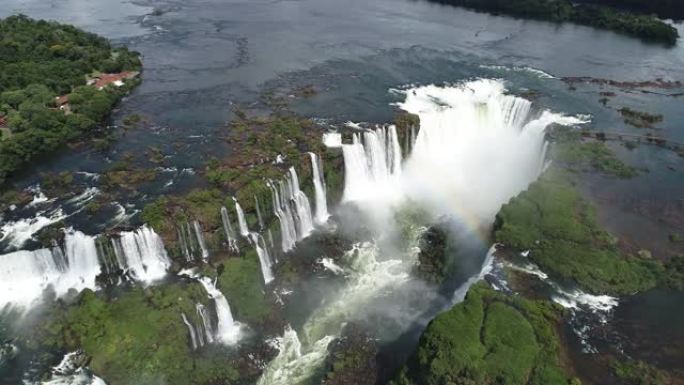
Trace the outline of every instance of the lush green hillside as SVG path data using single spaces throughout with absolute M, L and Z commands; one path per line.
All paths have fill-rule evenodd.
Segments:
M 593 209 L 572 186 L 559 170 L 551 169 L 530 187 L 503 207 L 497 216 L 495 227 L 495 235 L 496 241 L 520 251 L 530 250 L 529 257 L 545 271 L 567 280 L 573 280 L 586 289 L 596 293 L 626 294 L 649 289 L 655 287 L 664 275 L 663 265 L 652 260 L 623 254 L 616 245 L 616 240 L 596 223 Z
M 561 313 L 555 306 L 548 302 L 527 300 L 517 296 L 510 296 L 494 291 L 485 283 L 479 283 L 470 289 L 465 301 L 433 319 L 422 335 L 417 350 L 394 380 L 393 385 L 489 384 L 528 384 L 563 385 L 573 383 L 561 367 L 559 358 L 560 342 L 556 329 Z
M 608 30 L 650 41 L 660 42 L 669 45 L 674 45 L 678 37 L 678 33 L 676 29 L 653 16 L 636 14 L 617 10 L 612 8 L 588 4 L 575 5 L 570 0 L 432 0 L 440 3 L 465 7 L 480 11 L 555 22 L 571 22 Z
M 20 15 L 0 20 L 0 118 L 2 122 L 2 140 L 0 144 L 0 183 L 22 166 L 40 154 L 56 150 L 59 146 L 94 130 L 108 114 L 119 99 L 135 85 L 136 80 L 126 80 L 122 87 L 108 86 L 102 90 L 86 85 L 87 76 L 94 78 L 100 73 L 113 73 L 123 71 L 140 71 L 141 65 L 138 54 L 123 48 L 112 48 L 106 39 L 70 26 L 53 22 L 39 21 Z M 56 96 L 69 95 L 68 102 L 60 110 Z

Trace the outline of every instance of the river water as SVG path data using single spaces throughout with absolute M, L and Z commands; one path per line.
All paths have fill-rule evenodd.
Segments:
M 684 45 L 667 48 L 591 28 L 500 17 L 422 1 L 407 0 L 351 1 L 316 0 L 274 1 L 237 0 L 157 1 L 72 0 L 56 1 L 3 0 L 0 17 L 16 13 L 68 23 L 105 36 L 142 54 L 144 64 L 143 83 L 121 104 L 109 123 L 118 126 L 127 114 L 137 113 L 150 120 L 145 127 L 127 131 L 116 130 L 117 142 L 105 153 L 83 148 L 65 152 L 32 166 L 15 180 L 22 189 L 36 184 L 41 172 L 80 171 L 77 184 L 84 192 L 93 185 L 92 175 L 101 173 L 130 152 L 140 167 L 151 167 L 144 153 L 151 146 L 159 148 L 172 168 L 160 172 L 165 176 L 136 195 L 123 198 L 106 214 L 93 221 L 78 212 L 78 202 L 55 202 L 51 210 L 63 209 L 64 222 L 92 235 L 122 221 L 140 224 L 135 213 L 160 194 L 181 193 L 200 184 L 194 172 L 212 156 L 226 157 L 231 149 L 216 137 L 237 106 L 259 113 L 268 109 L 260 97 L 267 91 L 287 93 L 298 87 L 313 85 L 318 94 L 308 99 L 291 98 L 293 111 L 328 122 L 389 122 L 403 97 L 388 90 L 413 84 L 450 83 L 479 77 L 504 79 L 510 92 L 538 91 L 537 105 L 570 115 L 590 115 L 592 128 L 641 133 L 623 123 L 616 110 L 599 105 L 596 87 L 587 86 L 572 90 L 558 78 L 565 76 L 586 76 L 624 80 L 684 80 Z M 599 189 L 588 189 L 591 196 L 603 205 L 598 215 L 611 231 L 647 245 L 657 254 L 683 252 L 679 246 L 667 244 L 668 233 L 682 230 L 682 157 L 644 145 L 631 152 L 612 144 L 623 158 L 650 171 L 632 181 L 608 181 Z M 669 139 L 684 142 L 682 98 L 628 91 L 620 92 L 610 104 L 660 113 L 665 117 L 656 133 Z M 6 214 L 4 220 L 17 222 L 37 214 L 29 208 Z M 0 245 L 7 251 L 32 245 L 6 241 Z M 674 211 L 674 217 L 664 222 L 653 219 Z M 679 33 L 684 35 L 684 25 L 678 24 Z

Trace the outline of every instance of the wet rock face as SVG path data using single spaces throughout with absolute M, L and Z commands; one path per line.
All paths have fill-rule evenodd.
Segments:
M 375 385 L 377 377 L 377 367 L 376 360 L 377 348 L 375 342 L 368 333 L 358 325 L 354 324 L 348 324 L 344 329 L 340 338 L 339 338 L 329 346 L 329 354 L 326 360 L 326 368 L 327 372 L 320 385 Z
M 420 242 L 420 252 L 418 257 L 419 263 L 415 271 L 416 275 L 427 281 L 439 284 L 443 282 L 447 274 L 447 255 L 446 251 L 447 245 L 447 234 L 443 227 L 439 225 L 433 225 L 423 235 Z

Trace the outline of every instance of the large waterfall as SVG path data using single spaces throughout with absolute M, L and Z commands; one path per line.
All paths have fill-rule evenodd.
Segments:
M 326 223 L 329 217 L 327 202 L 327 194 L 325 181 L 323 171 L 322 164 L 317 154 L 311 152 L 309 153 L 311 160 L 313 181 L 315 192 L 315 219 L 318 224 L 322 224 Z
M 402 155 L 395 126 L 391 125 L 354 134 L 352 144 L 343 145 L 343 152 L 345 164 L 345 185 L 343 199 L 348 202 L 362 199 L 370 194 L 387 195 L 395 191 L 402 171 Z M 376 191 L 377 188 L 382 188 L 382 191 Z
M 27 306 L 41 297 L 45 289 L 51 286 L 58 297 L 65 294 L 72 288 L 79 291 L 87 288 L 96 289 L 95 279 L 100 272 L 100 266 L 94 238 L 77 231 L 70 230 L 66 232 L 64 250 L 57 247 L 32 251 L 21 250 L 0 256 L 0 308 L 10 303 L 21 306 Z
M 214 300 L 216 308 L 216 312 L 218 320 L 214 338 L 224 344 L 233 344 L 239 340 L 241 325 L 234 321 L 227 299 L 225 297 L 210 278 L 206 277 L 202 277 L 198 279 L 207 292 L 210 298 Z
M 50 287 L 58 297 L 65 295 L 70 290 L 97 289 L 96 278 L 103 271 L 102 266 L 109 266 L 105 272 L 110 273 L 120 270 L 133 280 L 148 284 L 163 277 L 171 263 L 167 256 L 161 238 L 150 228 L 144 226 L 137 230 L 122 233 L 117 236 L 112 236 L 109 242 L 105 236 L 90 236 L 78 231 L 66 230 L 63 247 L 54 247 L 31 251 L 21 250 L 0 256 L 0 309 L 9 303 L 25 308 L 42 297 L 44 291 Z M 98 248 L 98 244 L 111 246 Z
M 417 261 L 418 240 L 425 227 L 411 225 L 408 238 L 405 229 L 399 228 L 396 218 L 404 209 L 417 207 L 426 211 L 429 221 L 447 217 L 482 249 L 472 232 L 489 226 L 501 205 L 524 189 L 540 175 L 544 160 L 544 130 L 550 123 L 579 124 L 580 120 L 546 111 L 534 112 L 529 101 L 506 94 L 502 81 L 479 80 L 447 87 L 428 86 L 405 90 L 405 101 L 398 107 L 420 117 L 420 131 L 410 130 L 407 147 L 412 152 L 403 160 L 396 127 L 386 126 L 364 130 L 356 124 L 352 144 L 342 144 L 345 167 L 344 202 L 359 206 L 364 216 L 352 216 L 372 232 L 375 241 L 357 245 L 344 256 L 342 268 L 348 284 L 312 313 L 298 333 L 288 328 L 278 341 L 280 353 L 266 368 L 259 384 L 303 384 L 310 380 L 323 363 L 329 342 L 341 333 L 344 323 L 358 319 L 383 325 L 376 332 L 392 340 L 417 323 L 428 322 L 420 317 L 439 296 L 410 274 Z M 490 268 L 491 260 L 488 256 L 479 271 L 460 288 L 453 299 L 458 301 L 471 284 L 482 278 Z M 325 142 L 333 147 L 340 141 L 327 134 Z M 396 242 L 396 233 L 409 243 Z

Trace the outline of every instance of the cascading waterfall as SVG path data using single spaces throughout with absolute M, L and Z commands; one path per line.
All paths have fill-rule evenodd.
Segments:
M 259 234 L 254 232 L 250 234 L 250 238 L 256 250 L 259 260 L 261 268 L 262 274 L 265 284 L 267 284 L 274 280 L 274 276 L 272 270 L 273 261 L 271 259 L 269 255 L 268 250 L 263 237 Z
M 209 313 L 204 305 L 200 303 L 196 303 L 196 312 L 202 323 L 197 328 L 199 336 L 201 340 L 201 344 L 204 345 L 204 341 L 210 344 L 214 342 L 214 337 L 216 334 L 212 326 L 210 314 Z
M 235 343 L 239 340 L 240 334 L 241 324 L 234 321 L 228 301 L 210 278 L 206 277 L 200 277 L 199 280 L 210 297 L 215 301 L 216 313 L 218 320 L 214 336 L 215 339 L 220 342 L 227 345 L 231 345 Z
M 289 251 L 294 247 L 296 242 L 308 236 L 313 230 L 313 221 L 311 207 L 307 196 L 300 189 L 298 176 L 294 167 L 290 167 L 285 180 L 281 180 L 277 185 L 270 180 L 267 184 L 272 192 L 273 206 L 274 212 L 280 223 L 281 235 L 281 245 L 283 253 Z
M 288 207 L 283 201 L 279 192 L 279 189 L 270 180 L 267 184 L 272 192 L 272 196 L 274 212 L 279 221 L 281 238 L 281 247 L 283 252 L 287 252 L 293 248 L 296 241 L 296 231 L 294 221 L 290 211 L 285 211 L 282 207 Z
M 244 213 L 239 203 L 235 197 L 233 197 L 235 204 L 236 214 L 237 212 L 239 226 L 240 234 L 245 237 L 248 237 L 250 232 L 248 228 Z
M 209 253 L 204 240 L 203 235 L 202 229 L 198 221 L 196 219 L 194 222 L 193 220 L 193 225 L 198 244 L 201 251 L 201 255 L 202 259 L 206 261 L 209 257 Z
M 322 224 L 326 223 L 330 215 L 329 216 L 327 205 L 327 194 L 325 181 L 323 171 L 322 164 L 318 155 L 311 152 L 309 153 L 311 160 L 313 180 L 315 191 L 315 203 L 316 201 L 315 219 L 318 224 Z
M 227 208 L 222 206 L 221 211 L 221 215 L 223 227 L 227 242 L 230 250 L 236 253 L 240 252 L 237 243 L 237 241 L 235 233 L 229 217 Z
M 290 190 L 290 196 L 295 208 L 298 228 L 298 241 L 308 236 L 313 230 L 313 222 L 310 204 L 307 196 L 301 191 L 297 173 L 294 167 L 289 167 L 289 177 L 287 180 L 287 184 Z
M 342 146 L 345 165 L 345 186 L 343 196 L 343 201 L 356 201 L 364 198 L 376 188 L 383 188 L 377 192 L 385 196 L 396 189 L 399 178 L 402 173 L 402 158 L 401 149 L 395 126 L 391 125 L 365 131 L 362 136 L 358 133 L 354 134 L 352 144 L 347 144 Z
M 264 228 L 264 223 L 261 212 L 259 201 L 256 195 L 254 197 L 255 202 L 255 206 L 257 214 L 258 222 L 260 230 L 263 230 Z
M 188 238 L 185 233 L 185 227 L 181 225 L 182 226 L 177 226 L 177 233 L 181 248 L 187 262 L 193 262 L 193 257 L 189 245 Z
M 21 250 L 0 256 L 0 309 L 9 303 L 23 308 L 27 308 L 42 297 L 43 293 L 48 287 L 52 287 L 57 297 L 63 296 L 71 289 L 78 291 L 87 289 L 97 290 L 96 277 L 102 272 L 112 274 L 122 270 L 132 279 L 146 285 L 162 278 L 171 264 L 161 239 L 152 229 L 144 226 L 134 231 L 124 232 L 108 240 L 105 236 L 90 236 L 75 230 L 65 230 L 64 244 L 62 248 L 58 246 L 31 251 Z
M 187 326 L 190 337 L 193 350 L 195 350 L 199 347 L 198 343 L 197 334 L 194 327 L 189 321 L 186 316 L 185 313 L 181 313 L 181 316 L 184 323 Z
M 395 127 L 389 126 L 354 134 L 352 143 L 342 145 L 345 167 L 344 201 L 361 207 L 369 226 L 380 240 L 387 236 L 390 246 L 392 234 L 396 234 L 395 214 L 406 205 L 424 207 L 432 218 L 449 217 L 468 233 L 489 227 L 501 205 L 524 189 L 537 178 L 543 166 L 544 130 L 550 123 L 579 124 L 581 120 L 545 111 L 539 114 L 531 113 L 531 102 L 506 94 L 502 81 L 478 80 L 456 86 L 440 87 L 433 86 L 419 87 L 405 91 L 405 101 L 398 107 L 420 117 L 420 131 L 411 133 L 412 151 L 403 162 Z M 313 313 L 303 326 L 300 335 L 288 328 L 278 341 L 280 353 L 266 368 L 258 384 L 289 385 L 305 383 L 323 362 L 329 342 L 340 333 L 345 322 L 354 319 L 361 313 L 374 320 L 380 315 L 387 318 L 382 331 L 395 324 L 394 337 L 418 320 L 429 300 L 407 303 L 412 298 L 422 298 L 434 291 L 419 288 L 420 282 L 411 278 L 410 272 L 417 258 L 416 244 L 403 251 L 366 244 L 357 245 L 347 257 L 347 267 L 343 268 L 348 281 L 347 287 Z M 459 301 L 469 285 L 482 278 L 491 267 L 491 249 L 480 270 L 455 293 L 453 301 Z
M 161 239 L 153 230 L 146 226 L 144 226 L 134 231 L 126 232 L 122 232 L 119 238 L 113 238 L 112 242 L 117 261 L 119 261 L 119 266 L 132 276 L 133 280 L 149 284 L 164 277 L 171 264 Z
M 0 256 L 0 309 L 9 303 L 26 308 L 41 297 L 45 289 L 51 286 L 58 297 L 65 295 L 72 288 L 78 291 L 88 288 L 95 290 L 96 286 L 95 278 L 101 273 L 95 238 L 73 230 L 66 230 L 65 235 L 64 251 L 57 247 L 32 251 L 21 250 Z

